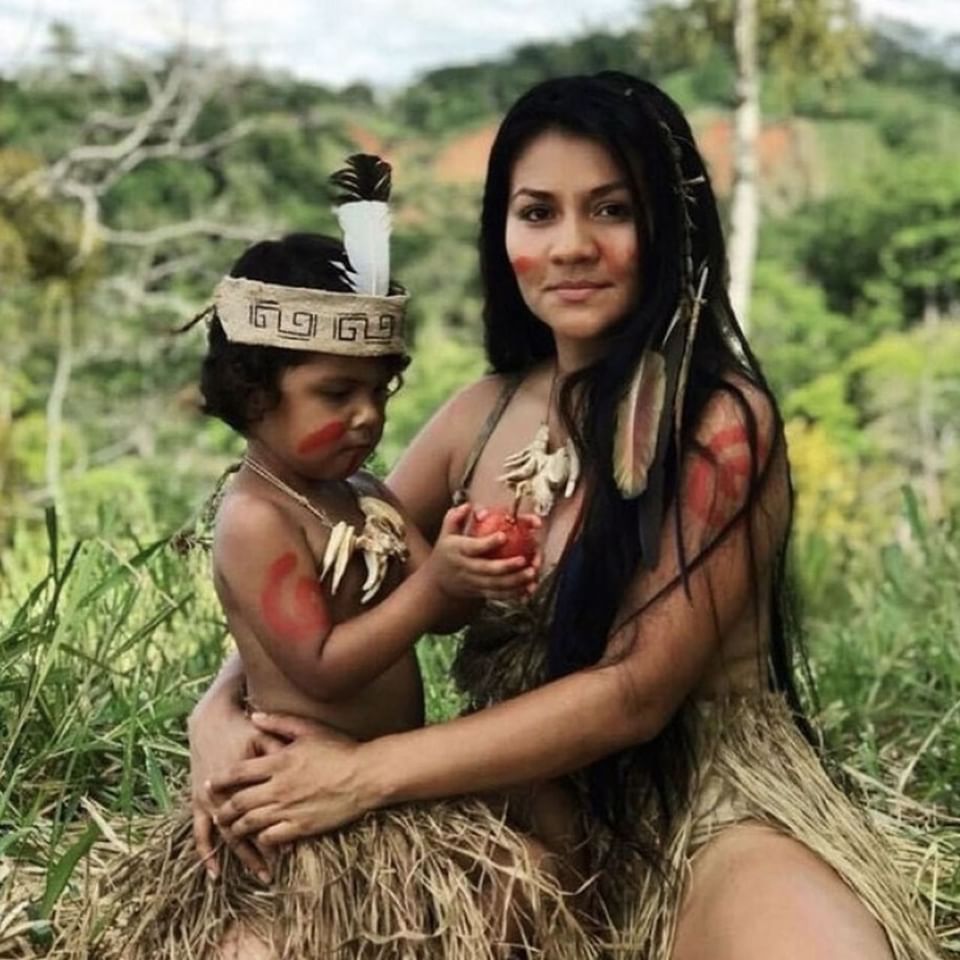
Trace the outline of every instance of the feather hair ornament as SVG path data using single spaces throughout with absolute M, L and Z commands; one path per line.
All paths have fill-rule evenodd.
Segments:
M 391 187 L 391 167 L 387 162 L 376 156 L 368 154 L 355 154 L 346 159 L 347 166 L 331 175 L 331 183 L 340 190 L 336 198 L 335 210 L 343 235 L 343 243 L 349 263 L 347 273 L 348 279 L 357 294 L 372 296 L 386 296 L 389 290 L 390 278 L 390 246 L 391 218 L 388 203 Z
M 705 262 L 701 267 L 696 293 L 690 306 L 690 312 L 673 401 L 674 428 L 678 450 L 680 443 L 683 408 L 683 404 L 692 356 L 693 346 L 699 320 L 709 270 Z
M 655 457 L 661 416 L 665 398 L 665 366 L 663 354 L 648 348 L 641 356 L 629 388 L 617 406 L 614 442 L 614 479 L 623 497 L 629 499 L 639 496 L 647 487 L 649 469 Z
M 659 556 L 664 494 L 664 463 L 671 433 L 678 447 L 681 441 L 683 407 L 693 350 L 709 269 L 705 263 L 700 268 L 696 291 L 690 290 L 677 307 L 657 350 L 649 348 L 642 355 L 630 387 L 618 407 L 615 430 L 613 476 L 624 499 L 639 498 L 638 531 L 644 567 L 651 568 L 658 562 Z

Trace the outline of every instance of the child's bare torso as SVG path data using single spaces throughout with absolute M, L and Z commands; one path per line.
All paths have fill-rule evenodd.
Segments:
M 396 663 L 352 695 L 333 701 L 320 701 L 304 693 L 276 666 L 239 610 L 214 563 L 214 584 L 244 666 L 248 704 L 263 711 L 291 713 L 316 719 L 362 741 L 423 725 L 422 681 L 414 651 L 410 650 Z M 319 569 L 329 530 L 315 515 L 283 493 L 254 478 L 238 476 L 226 496 L 255 495 L 279 507 L 301 528 Z M 360 599 L 365 573 L 362 559 L 356 555 L 349 562 L 335 595 L 331 596 L 325 586 L 331 623 L 336 624 L 350 619 L 382 599 L 402 580 L 403 572 L 398 561 L 391 561 L 385 581 L 374 599 L 361 606 Z M 373 481 L 359 473 L 348 482 L 331 483 L 310 500 L 334 524 L 343 519 L 361 529 L 364 518 L 357 502 L 357 495 L 378 495 Z

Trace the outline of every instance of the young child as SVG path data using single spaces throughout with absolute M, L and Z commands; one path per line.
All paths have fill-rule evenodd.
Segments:
M 374 320 L 362 317 L 350 303 L 350 340 L 304 340 L 294 348 L 243 342 L 249 318 L 276 302 L 278 330 L 295 314 L 281 299 L 287 290 L 320 288 L 328 293 L 311 295 L 320 309 L 340 298 L 355 300 L 342 267 L 343 250 L 334 239 L 313 235 L 296 235 L 250 247 L 218 290 L 218 309 L 211 322 L 201 384 L 207 413 L 220 417 L 247 438 L 242 466 L 227 489 L 216 517 L 213 557 L 215 586 L 244 665 L 249 705 L 260 710 L 310 716 L 361 740 L 420 725 L 423 719 L 422 690 L 412 645 L 422 633 L 457 628 L 470 610 L 449 549 L 430 550 L 414 525 L 407 522 L 383 484 L 360 468 L 380 440 L 388 397 L 397 388 L 406 360 L 399 319 L 382 311 L 402 309 L 402 296 L 386 297 Z M 491 572 L 520 587 L 527 580 L 526 560 L 489 561 Z M 441 538 L 454 538 L 467 507 L 449 513 Z M 489 549 L 495 538 L 477 539 L 476 550 Z M 390 336 L 384 332 L 387 317 L 398 325 Z M 264 337 L 264 328 L 253 325 L 253 337 Z
M 220 502 L 215 525 L 213 563 L 216 590 L 243 662 L 248 703 L 258 709 L 309 716 L 360 740 L 404 730 L 423 723 L 423 695 L 413 645 L 422 632 L 454 629 L 466 619 L 479 597 L 471 588 L 463 557 L 478 558 L 504 542 L 502 532 L 472 539 L 462 535 L 469 504 L 449 510 L 433 551 L 378 479 L 359 469 L 381 438 L 387 402 L 407 363 L 402 327 L 405 298 L 391 285 L 382 232 L 390 168 L 376 158 L 358 157 L 333 180 L 346 191 L 337 210 L 345 230 L 344 245 L 329 237 L 302 234 L 256 244 L 244 253 L 216 290 L 201 381 L 205 410 L 238 430 L 248 441 L 243 462 Z M 560 884 L 527 840 L 504 824 L 503 813 L 478 799 L 463 799 L 405 806 L 370 814 L 357 823 L 279 852 L 270 885 L 263 885 L 225 851 L 220 879 L 210 882 L 193 848 L 189 810 L 182 811 L 112 875 L 101 895 L 112 911 L 107 923 L 91 914 L 82 934 L 72 933 L 70 953 L 105 958 L 241 957 L 490 958 L 501 956 L 506 942 L 535 943 L 547 957 L 590 957 L 593 949 L 570 910 Z M 523 591 L 536 575 L 527 557 L 483 561 L 499 592 Z

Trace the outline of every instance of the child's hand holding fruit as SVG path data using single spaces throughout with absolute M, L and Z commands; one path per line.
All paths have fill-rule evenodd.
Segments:
M 526 514 L 515 515 L 507 508 L 482 508 L 475 511 L 468 503 L 450 509 L 446 515 L 431 556 L 441 588 L 453 597 L 498 600 L 516 600 L 528 595 L 535 587 L 540 560 L 539 545 L 535 536 L 542 523 L 539 517 Z

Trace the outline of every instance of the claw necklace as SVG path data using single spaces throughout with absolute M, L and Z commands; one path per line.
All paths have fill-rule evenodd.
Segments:
M 306 497 L 294 489 L 249 454 L 245 454 L 242 461 L 254 473 L 292 499 L 315 517 L 330 531 L 318 578 L 321 582 L 331 574 L 330 591 L 332 596 L 336 593 L 350 559 L 358 552 L 362 553 L 366 569 L 366 579 L 362 586 L 361 603 L 366 603 L 376 595 L 384 581 L 391 557 L 403 563 L 408 557 L 403 519 L 393 506 L 377 497 L 361 496 L 357 498 L 359 507 L 364 516 L 364 525 L 359 533 L 350 522 L 342 520 L 335 523 Z
M 528 445 L 505 459 L 503 465 L 504 472 L 497 479 L 504 482 L 513 491 L 515 506 L 523 497 L 528 496 L 532 499 L 534 512 L 543 518 L 552 511 L 559 493 L 566 499 L 574 494 L 580 473 L 580 460 L 575 446 L 569 436 L 561 446 L 552 452 L 548 451 L 549 441 L 549 419 L 553 404 L 557 380 L 557 371 L 555 367 L 546 414 L 533 439 Z

